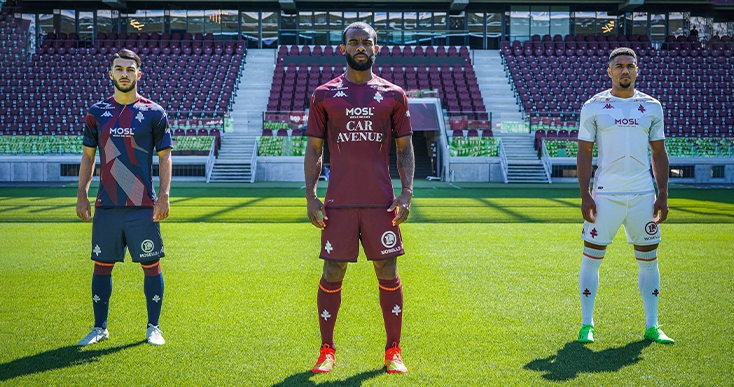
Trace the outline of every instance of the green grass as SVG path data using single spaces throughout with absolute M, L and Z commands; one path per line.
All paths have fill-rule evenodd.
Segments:
M 409 375 L 386 375 L 381 367 L 384 333 L 374 272 L 362 258 L 348 270 L 336 334 L 338 364 L 330 375 L 314 375 L 309 372 L 318 353 L 319 334 L 314 299 L 321 266 L 318 258 L 319 231 L 306 222 L 303 191 L 298 184 L 263 184 L 224 187 L 187 183 L 173 184 L 172 217 L 161 225 L 168 256 L 163 261 L 166 290 L 161 326 L 168 344 L 158 348 L 143 343 L 146 319 L 141 268 L 129 262 L 115 266 L 110 315 L 111 340 L 84 349 L 75 346 L 93 323 L 89 291 L 92 265 L 89 259 L 91 226 L 75 219 L 75 187 L 0 189 L 0 385 L 47 386 L 386 386 L 729 386 L 734 375 L 733 307 L 734 190 L 671 187 L 671 217 L 662 228 L 663 242 L 659 249 L 662 284 L 660 313 L 665 332 L 678 341 L 668 347 L 642 341 L 644 318 L 637 288 L 637 266 L 621 229 L 606 255 L 595 316 L 597 343 L 584 346 L 574 342 L 581 318 L 576 289 L 581 246 L 578 190 L 574 185 L 520 186 L 419 182 L 410 221 L 402 227 L 407 254 L 398 260 L 406 301 L 402 344 Z

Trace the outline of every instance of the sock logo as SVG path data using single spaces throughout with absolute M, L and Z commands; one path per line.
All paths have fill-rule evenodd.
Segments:
M 582 293 L 584 295 L 588 298 L 589 295 L 591 295 L 591 293 L 587 287 Z
M 159 295 L 156 294 L 152 299 L 152 300 L 157 303 L 162 299 L 159 296 Z
M 330 316 L 331 318 L 331 315 L 325 308 L 320 315 L 326 322 Z
M 97 302 L 101 300 L 101 299 L 96 293 L 93 297 L 93 301 L 96 303 L 99 303 Z
M 657 297 L 659 294 L 659 293 L 658 289 L 655 289 L 652 293 L 653 296 Z
M 399 305 L 396 304 L 392 310 L 391 312 L 395 314 L 397 317 L 402 311 L 402 310 Z

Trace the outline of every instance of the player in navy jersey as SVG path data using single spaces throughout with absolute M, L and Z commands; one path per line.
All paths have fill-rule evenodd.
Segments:
M 137 91 L 137 82 L 141 76 L 141 61 L 136 53 L 124 48 L 112 56 L 109 75 L 114 85 L 114 95 L 93 105 L 88 111 L 86 116 L 76 209 L 78 218 L 90 222 L 91 212 L 88 191 L 95 167 L 96 151 L 100 149 L 100 181 L 95 207 L 92 232 L 91 259 L 95 262 L 92 280 L 92 299 L 95 322 L 92 331 L 79 342 L 80 346 L 90 345 L 109 338 L 107 319 L 112 288 L 111 273 L 116 262 L 123 262 L 126 250 L 130 251 L 133 262 L 139 262 L 144 272 L 144 290 L 148 314 L 146 340 L 153 345 L 165 344 L 159 325 L 164 286 L 159 259 L 165 256 L 159 223 L 169 216 L 169 192 L 172 166 L 171 155 L 172 144 L 166 112 L 161 106 L 139 95 Z M 154 151 L 158 156 L 160 188 L 156 198 L 152 180 Z
M 397 269 L 397 257 L 404 254 L 399 225 L 408 218 L 415 166 L 407 96 L 401 88 L 373 74 L 372 68 L 378 48 L 374 29 L 367 24 L 359 22 L 344 28 L 341 48 L 348 65 L 345 73 L 317 88 L 312 96 L 306 134 L 308 138 L 304 163 L 308 217 L 313 225 L 322 230 L 320 256 L 325 262 L 317 296 L 317 308 L 322 342 L 319 358 L 312 372 L 330 372 L 335 362 L 334 328 L 341 301 L 341 290 L 348 263 L 357 260 L 360 240 L 367 259 L 372 261 L 379 284 L 380 301 L 387 337 L 384 363 L 388 373 L 407 373 L 401 357 L 400 341 L 403 309 L 403 293 Z M 330 176 L 324 204 L 317 196 L 317 184 L 322 166 L 322 153 L 325 140 L 330 150 Z M 395 197 L 388 167 L 390 144 L 394 137 L 397 151 L 397 165 L 402 187 L 400 195 Z
M 582 324 L 578 337 L 579 342 L 594 342 L 594 324 L 592 316 L 599 283 L 599 269 L 606 251 L 620 227 L 624 225 L 628 243 L 634 245 L 634 255 L 639 265 L 638 284 L 646 319 L 645 339 L 661 343 L 673 343 L 672 339 L 665 335 L 658 325 L 658 300 L 660 292 L 660 275 L 658 267 L 657 247 L 660 241 L 660 225 L 668 216 L 668 175 L 669 161 L 664 142 L 663 115 L 660 102 L 648 95 L 636 90 L 634 86 L 638 71 L 636 54 L 631 48 L 616 48 L 609 56 L 608 74 L 612 80 L 612 88 L 594 96 L 585 103 L 581 111 L 577 162 L 582 214 L 585 221 L 582 233 L 584 248 L 579 278 L 579 288 L 582 312 Z M 593 147 L 598 143 L 597 169 L 594 176 L 594 190 L 590 193 Z M 651 153 L 652 170 L 657 186 L 657 198 L 650 172 L 650 159 L 648 155 L 648 145 Z

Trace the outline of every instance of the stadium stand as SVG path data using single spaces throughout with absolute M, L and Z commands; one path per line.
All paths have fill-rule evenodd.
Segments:
M 132 49 L 139 53 L 143 62 L 143 75 L 139 87 L 140 93 L 166 108 L 174 135 L 180 130 L 187 136 L 212 136 L 218 150 L 221 145 L 221 134 L 225 118 L 232 109 L 233 99 L 243 67 L 246 49 L 243 41 L 214 41 L 213 35 L 191 34 L 98 34 L 91 47 L 78 40 L 77 34 L 49 33 L 35 52 L 29 55 L 24 46 L 28 39 L 27 26 L 4 9 L 0 15 L 0 50 L 2 54 L 0 76 L 0 86 L 3 91 L 0 101 L 0 135 L 81 135 L 83 119 L 87 108 L 111 94 L 111 90 L 107 74 L 110 54 L 124 47 Z
M 486 112 L 473 67 L 469 58 L 469 51 L 467 47 L 421 46 L 381 46 L 378 56 L 379 58 L 373 71 L 380 76 L 408 90 L 438 90 L 444 108 L 451 112 L 461 112 L 467 114 L 485 113 L 477 119 L 487 119 Z M 307 108 L 311 95 L 316 87 L 344 72 L 343 56 L 336 46 L 279 46 L 277 61 L 267 108 L 268 112 L 302 111 Z M 436 58 L 455 58 L 441 65 L 434 63 Z M 388 63 L 383 64 L 384 58 L 390 58 Z M 332 60 L 328 57 L 337 57 Z
M 552 141 L 577 137 L 578 117 L 582 104 L 593 95 L 610 87 L 606 70 L 609 52 L 616 47 L 631 47 L 638 53 L 640 70 L 636 85 L 638 89 L 659 99 L 663 105 L 667 137 L 716 138 L 734 137 L 733 84 L 734 44 L 729 36 L 712 38 L 704 47 L 695 37 L 669 36 L 659 50 L 653 47 L 646 36 L 615 36 L 605 37 L 560 35 L 540 37 L 536 35 L 529 41 L 502 42 L 502 50 L 507 72 L 513 81 L 518 102 L 530 118 L 531 130 L 535 131 L 536 149 L 543 139 Z M 711 154 L 710 149 L 721 149 L 703 143 L 695 144 L 695 139 L 690 152 L 680 152 L 681 155 Z M 563 154 L 568 147 L 557 148 Z

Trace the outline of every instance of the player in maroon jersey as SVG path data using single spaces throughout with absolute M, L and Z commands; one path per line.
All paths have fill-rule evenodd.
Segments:
M 304 163 L 308 217 L 312 224 L 322 230 L 320 257 L 325 261 L 317 297 L 318 315 L 322 340 L 319 358 L 312 372 L 330 372 L 335 361 L 334 328 L 341 301 L 341 288 L 348 262 L 357 261 L 360 240 L 367 259 L 373 262 L 379 285 L 380 301 L 387 335 L 385 365 L 387 373 L 403 373 L 408 371 L 402 361 L 400 346 L 403 305 L 402 288 L 397 270 L 397 257 L 404 254 L 399 225 L 407 219 L 409 214 L 415 162 L 412 141 L 412 131 L 407 97 L 401 88 L 373 74 L 372 68 L 377 50 L 375 30 L 367 24 L 359 22 L 349 25 L 343 32 L 343 43 L 340 47 L 345 56 L 348 65 L 345 73 L 317 88 L 312 97 L 306 134 L 308 138 Z M 323 142 L 327 140 L 330 151 L 330 177 L 324 204 L 317 196 L 317 183 L 322 167 Z M 397 151 L 397 165 L 402 187 L 400 195 L 395 197 L 388 169 L 390 144 L 394 137 Z

